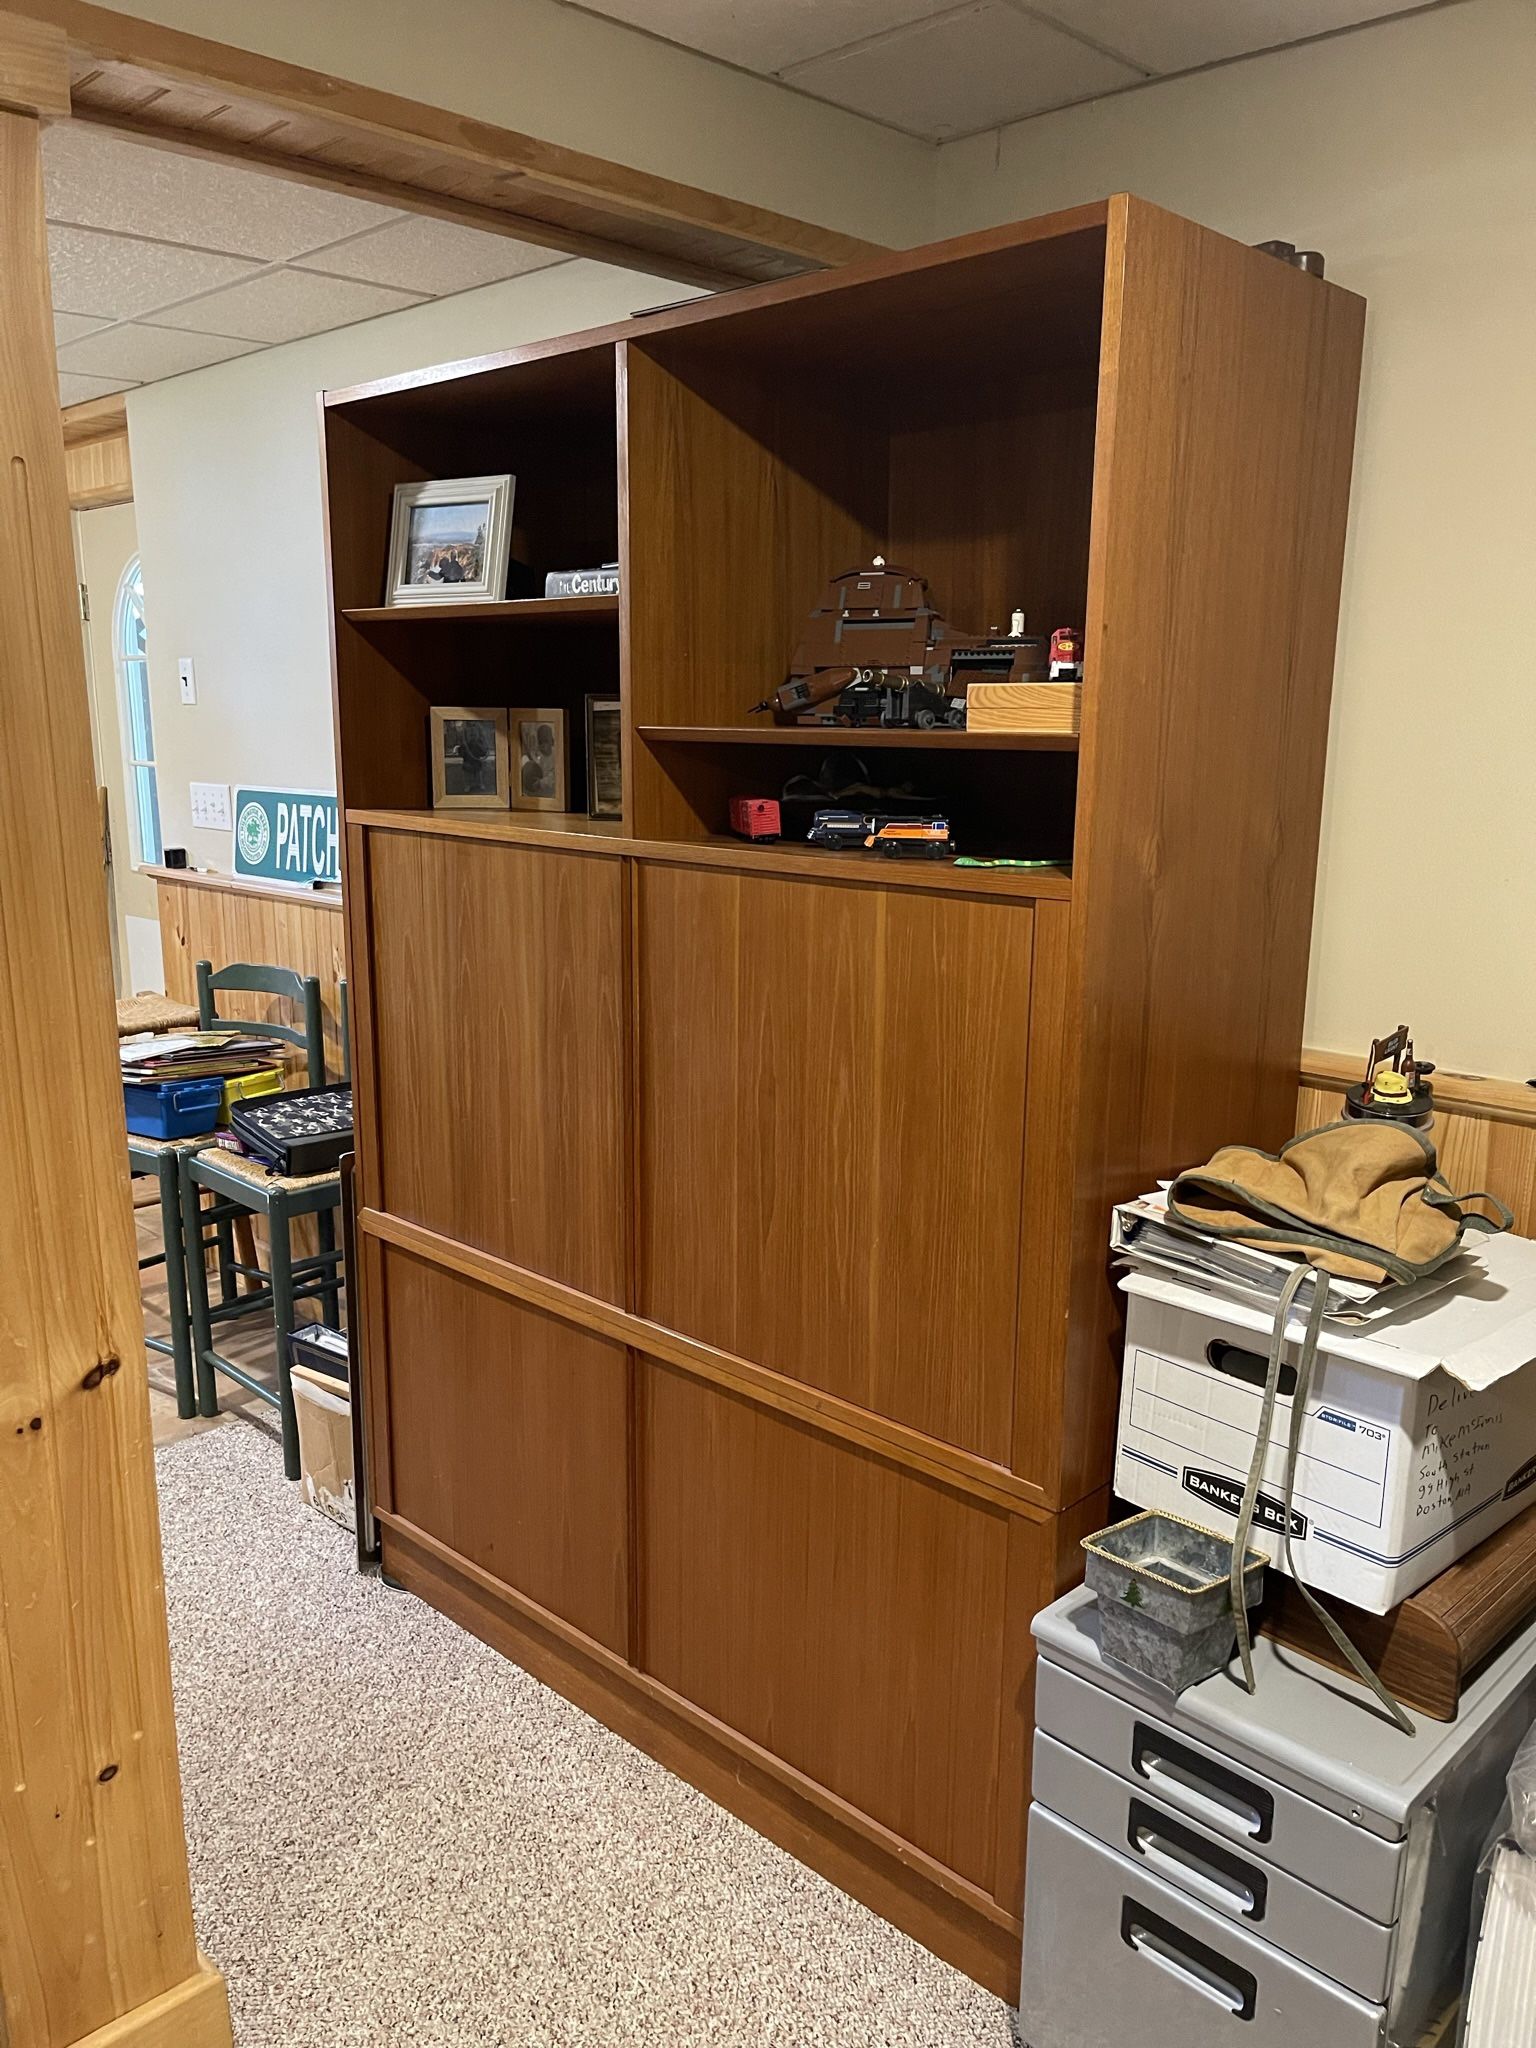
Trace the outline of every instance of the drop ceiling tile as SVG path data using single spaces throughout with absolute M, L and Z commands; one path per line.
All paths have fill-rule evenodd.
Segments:
M 70 342 L 97 331 L 109 323 L 104 318 L 67 313 L 55 313 L 53 317 L 55 343 L 60 345 Z
M 243 168 L 172 153 L 122 139 L 81 123 L 61 123 L 45 131 L 43 145 L 46 214 L 51 222 L 104 229 L 275 262 L 399 217 L 394 209 Z
M 58 379 L 61 406 L 66 407 L 118 393 L 130 387 L 130 380 L 61 372 Z
M 251 352 L 259 343 L 144 324 L 128 324 L 115 327 L 59 349 L 61 370 L 149 382 L 202 368 Z
M 1184 70 L 1257 50 L 1273 48 L 1333 30 L 1407 11 L 1419 0 L 1159 0 L 1152 6 L 1145 0 L 1041 0 L 1036 11 L 1096 41 L 1130 61 L 1162 73 Z
M 767 74 L 929 15 L 943 0 L 596 0 L 598 12 L 755 72 Z
M 185 305 L 159 312 L 156 324 L 274 344 L 349 325 L 423 302 L 421 296 L 352 280 L 339 280 L 293 269 L 280 269 Z
M 58 311 L 125 319 L 252 274 L 260 266 L 244 259 L 70 227 L 48 229 L 53 304 Z
M 433 296 L 445 296 L 536 270 L 565 260 L 562 252 L 536 247 L 506 237 L 420 216 L 406 218 L 345 243 L 297 258 L 297 267 Z
M 1143 71 L 1104 55 L 1043 22 L 1021 14 L 999 0 L 980 0 L 858 49 L 790 68 L 786 80 L 802 90 L 932 140 L 967 134 L 1136 83 Z

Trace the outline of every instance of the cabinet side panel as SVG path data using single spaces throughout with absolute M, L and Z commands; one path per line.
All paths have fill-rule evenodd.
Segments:
M 371 1247 L 381 1258 L 382 1292 L 387 1306 L 389 1423 L 393 1476 L 392 1510 L 467 1560 L 622 1656 L 628 1640 L 628 1386 L 626 1349 L 403 1253 Z
M 537 849 L 376 831 L 368 842 L 378 1174 L 384 1208 L 408 1220 L 621 1306 L 625 1300 L 625 1091 L 623 882 L 616 861 Z
M 1138 201 L 1112 205 L 1089 604 L 1073 916 L 1083 965 L 1083 1049 L 1069 1398 L 1060 1498 L 1071 1500 L 1107 1474 L 1115 1391 L 1104 1247 L 1110 1205 L 1234 1139 L 1274 1147 L 1291 1133 L 1299 1068 L 1335 638 L 1364 316 L 1358 297 Z
M 1049 1554 L 1053 1525 L 1007 1515 L 647 1359 L 642 1444 L 648 1522 L 642 1576 L 647 1668 L 655 1677 L 985 1891 L 991 1888 L 1010 1529 Z

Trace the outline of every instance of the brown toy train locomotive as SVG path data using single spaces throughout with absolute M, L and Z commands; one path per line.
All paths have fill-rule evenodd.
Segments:
M 965 725 L 965 691 L 971 677 L 1020 680 L 1045 676 L 1047 663 L 1045 642 L 1019 633 L 988 638 L 957 633 L 933 606 L 926 578 L 876 557 L 868 567 L 855 566 L 832 578 L 820 603 L 812 611 L 786 681 L 772 697 L 751 708 L 756 712 L 772 709 L 779 724 L 930 728 Z

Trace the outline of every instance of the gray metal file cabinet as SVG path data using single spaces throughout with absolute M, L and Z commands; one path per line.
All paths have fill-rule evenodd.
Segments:
M 1250 1697 L 1232 1671 L 1218 1674 L 1174 1699 L 1101 1657 L 1096 1602 L 1081 1588 L 1039 1614 L 1033 1790 L 1029 1837 L 1020 2032 L 1032 2048 L 1296 2048 L 1411 2048 L 1459 1981 L 1475 1864 L 1502 1801 L 1507 1764 L 1536 1714 L 1536 1626 L 1524 1631 L 1468 1688 L 1455 1724 L 1416 1719 L 1413 1738 L 1396 1729 L 1357 1685 L 1263 1638 L 1254 1648 L 1258 1691 Z

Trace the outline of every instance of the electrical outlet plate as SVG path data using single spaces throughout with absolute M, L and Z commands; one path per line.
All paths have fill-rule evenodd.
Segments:
M 194 664 L 191 657 L 183 657 L 178 659 L 178 673 L 180 688 L 180 696 L 182 704 L 196 704 L 196 690 Z
M 195 781 L 189 784 L 192 825 L 200 828 L 226 831 L 232 829 L 230 785 Z

